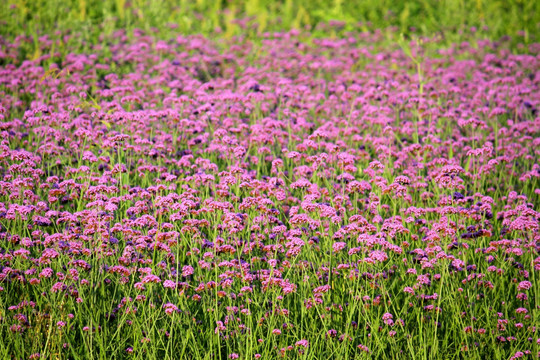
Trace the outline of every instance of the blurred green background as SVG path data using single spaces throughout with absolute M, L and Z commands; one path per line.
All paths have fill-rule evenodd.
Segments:
M 76 33 L 79 45 L 86 41 L 97 43 L 99 34 L 110 35 L 117 29 L 131 30 L 138 28 L 148 31 L 152 30 L 162 35 L 199 33 L 208 36 L 230 37 L 241 34 L 253 37 L 261 36 L 264 32 L 288 30 L 292 28 L 312 30 L 314 36 L 328 35 L 328 29 L 323 29 L 318 25 L 333 20 L 344 22 L 341 32 L 356 29 L 364 31 L 394 27 L 397 32 L 408 35 L 412 33 L 425 35 L 440 34 L 450 41 L 458 41 L 464 32 L 469 34 L 471 26 L 476 28 L 475 36 L 496 40 L 506 35 L 510 36 L 514 44 L 528 44 L 538 41 L 540 21 L 540 1 L 534 0 L 409 0 L 405 1 L 385 0 L 348 1 L 342 0 L 254 0 L 250 1 L 234 0 L 77 0 L 0 0 L 0 35 L 8 39 L 25 34 L 35 42 L 42 35 L 58 36 L 58 33 Z M 240 18 L 248 21 L 239 22 Z

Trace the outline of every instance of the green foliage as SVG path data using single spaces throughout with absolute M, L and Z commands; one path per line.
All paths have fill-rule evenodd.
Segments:
M 236 35 L 259 36 L 266 31 L 283 31 L 294 28 L 308 28 L 316 34 L 329 31 L 319 25 L 332 20 L 343 22 L 343 30 L 358 28 L 366 31 L 381 28 L 396 27 L 407 36 L 413 33 L 442 35 L 452 42 L 459 40 L 461 32 L 475 26 L 479 36 L 495 39 L 508 35 L 515 39 L 514 44 L 521 43 L 527 44 L 538 40 L 540 17 L 540 2 L 524 0 L 442 0 L 438 1 L 418 0 L 403 1 L 383 0 L 346 1 L 314 0 L 226 0 L 217 1 L 205 0 L 131 0 L 114 0 L 110 1 L 94 0 L 8 0 L 0 3 L 0 35 L 8 38 L 25 34 L 35 43 L 28 46 L 27 58 L 38 57 L 35 44 L 43 34 L 52 36 L 69 31 L 77 35 L 69 41 L 70 49 L 77 44 L 82 47 L 89 43 L 97 43 L 99 35 L 110 35 L 118 29 L 132 30 L 136 28 L 164 33 L 201 33 L 205 35 L 230 37 Z M 243 25 L 236 19 L 248 19 L 247 24 Z

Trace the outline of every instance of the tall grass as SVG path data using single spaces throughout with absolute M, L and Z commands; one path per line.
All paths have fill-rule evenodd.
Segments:
M 72 51 L 88 42 L 97 43 L 99 35 L 109 35 L 118 29 L 132 30 L 136 28 L 164 33 L 201 33 L 207 35 L 229 36 L 237 35 L 258 36 L 267 31 L 307 28 L 314 30 L 314 35 L 326 32 L 317 25 L 333 20 L 343 21 L 345 30 L 358 29 L 366 31 L 396 26 L 400 33 L 441 34 L 451 42 L 459 41 L 461 32 L 476 27 L 479 36 L 496 40 L 505 35 L 513 37 L 513 44 L 523 43 L 527 44 L 538 39 L 540 20 L 540 2 L 524 0 L 442 0 L 438 1 L 418 0 L 404 1 L 382 0 L 349 1 L 313 0 L 259 0 L 249 1 L 233 0 L 223 1 L 201 0 L 134 0 L 130 1 L 122 0 L 107 1 L 97 0 L 7 0 L 0 3 L 0 35 L 8 38 L 24 34 L 30 38 L 28 57 L 38 56 L 36 44 L 40 36 L 46 34 L 51 35 L 68 30 L 76 35 L 68 42 Z M 248 29 L 238 23 L 235 19 L 248 19 Z

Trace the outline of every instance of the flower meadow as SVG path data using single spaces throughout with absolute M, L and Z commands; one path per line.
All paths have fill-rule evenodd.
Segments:
M 536 359 L 540 352 L 540 162 L 540 44 L 531 44 L 523 54 L 514 53 L 503 41 L 478 40 L 441 46 L 437 37 L 389 42 L 382 32 L 351 32 L 342 37 L 313 38 L 302 31 L 267 33 L 258 42 L 239 36 L 221 42 L 199 35 L 179 35 L 165 41 L 141 30 L 129 35 L 121 30 L 99 43 L 85 45 L 86 51 L 59 56 L 60 40 L 42 36 L 36 44 L 40 50 L 34 60 L 25 60 L 19 51 L 29 38 L 0 39 L 0 354 L 5 359 L 470 359 Z

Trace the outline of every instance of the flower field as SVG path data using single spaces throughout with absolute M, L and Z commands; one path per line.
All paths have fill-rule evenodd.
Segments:
M 0 355 L 1 359 L 534 359 L 540 355 L 540 70 L 539 43 L 517 53 L 505 42 L 480 39 L 446 45 L 436 36 L 407 40 L 381 32 L 349 32 L 344 36 L 312 37 L 305 31 L 266 32 L 258 42 L 238 35 L 221 42 L 202 35 L 181 35 L 163 39 L 141 30 L 129 35 L 120 29 L 112 36 L 61 57 L 57 40 L 41 35 L 33 59 L 24 58 L 25 37 L 1 38 L 0 57 Z

